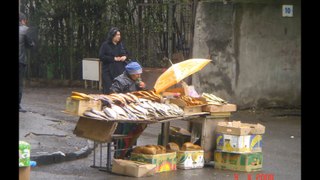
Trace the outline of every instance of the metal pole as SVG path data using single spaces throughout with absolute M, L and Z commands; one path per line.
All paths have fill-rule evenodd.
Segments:
M 102 167 L 102 143 L 100 143 L 100 167 Z
M 165 146 L 168 144 L 169 135 L 169 132 L 170 122 L 163 122 L 165 123 L 161 123 L 161 143 L 164 147 Z
M 94 145 L 93 146 L 94 150 L 93 155 L 94 156 L 93 161 L 93 167 L 95 167 L 95 162 L 96 154 L 95 156 L 96 148 L 96 142 L 94 140 Z
M 173 19 L 172 21 L 173 17 L 173 4 L 171 0 L 168 5 L 168 56 L 170 60 L 172 57 L 172 33 Z
M 107 171 L 110 171 L 111 169 L 110 170 L 111 166 L 111 142 L 108 142 L 107 145 L 108 146 L 107 149 L 108 147 L 107 152 Z

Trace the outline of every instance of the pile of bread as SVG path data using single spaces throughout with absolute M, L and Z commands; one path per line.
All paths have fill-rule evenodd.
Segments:
M 169 142 L 165 147 L 161 145 L 152 145 L 138 146 L 134 148 L 132 152 L 135 153 L 147 154 L 151 155 L 167 153 L 167 152 L 180 151 L 187 151 L 202 150 L 202 147 L 198 145 L 188 142 L 184 143 L 180 149 L 179 145 L 173 142 Z

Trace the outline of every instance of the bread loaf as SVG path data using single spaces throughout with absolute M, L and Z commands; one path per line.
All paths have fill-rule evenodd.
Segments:
M 134 148 L 132 152 L 135 153 L 150 154 L 154 155 L 155 154 L 161 154 L 166 153 L 166 148 L 164 146 L 158 145 L 146 145 L 144 146 L 138 146 Z
M 194 150 L 202 150 L 202 147 L 198 145 L 193 145 L 191 148 Z
M 160 150 L 161 153 L 160 154 L 166 153 L 166 147 L 165 147 L 161 145 L 157 145 L 160 147 L 161 151 Z
M 162 146 L 163 145 L 159 145 L 162 150 L 162 151 L 166 151 L 166 147 Z
M 162 148 L 161 150 L 160 146 L 156 145 L 154 146 L 156 149 L 156 154 L 161 154 L 162 152 Z
M 180 150 L 179 145 L 173 142 L 169 142 L 166 146 L 166 150 L 173 151 L 179 151 Z
M 202 147 L 198 145 L 196 145 L 190 142 L 185 142 L 187 143 L 184 143 L 181 149 L 183 151 L 200 150 L 202 150 Z
M 158 151 L 155 153 L 160 154 L 166 153 L 166 150 L 164 146 L 159 145 L 155 145 L 155 146 L 157 150 Z
M 185 151 L 191 149 L 189 148 L 193 147 L 194 144 L 190 142 L 187 142 L 183 144 L 181 148 L 181 150 Z
M 138 146 L 134 148 L 132 152 L 135 153 L 143 153 L 141 151 L 143 147 L 142 146 Z
M 140 152 L 144 154 L 152 154 L 152 155 L 156 154 L 157 151 L 156 147 L 152 146 L 147 147 L 146 145 L 144 148 L 143 146 Z

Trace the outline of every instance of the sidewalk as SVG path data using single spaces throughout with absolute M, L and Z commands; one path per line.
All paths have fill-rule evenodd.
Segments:
M 73 89 L 74 88 L 58 88 L 60 89 L 52 88 L 49 89 L 45 88 L 26 88 L 22 100 L 22 107 L 28 111 L 24 113 L 19 112 L 19 140 L 28 142 L 31 146 L 30 159 L 36 161 L 38 166 L 45 165 L 87 157 L 93 149 L 93 143 L 90 141 L 83 138 L 76 137 L 73 133 L 78 117 L 69 115 L 62 112 L 65 107 L 66 96 L 67 98 Z
M 73 134 L 73 131 L 79 118 L 78 116 L 73 116 L 62 112 L 65 107 L 65 102 L 71 91 L 77 91 L 82 92 L 86 91 L 94 93 L 98 93 L 88 89 L 83 89 L 61 88 L 57 89 L 53 88 L 26 88 L 25 91 L 22 102 L 22 107 L 28 111 L 24 113 L 19 112 L 19 140 L 28 142 L 31 146 L 31 160 L 36 161 L 38 166 L 73 160 L 86 157 L 93 151 L 93 141 L 78 137 Z M 157 144 L 157 139 L 160 132 L 160 124 L 150 124 L 144 132 L 145 138 L 137 140 L 152 144 Z M 187 122 L 180 122 L 178 126 L 187 128 Z
M 20 113 L 19 124 L 19 140 L 28 142 L 31 146 L 31 160 L 36 161 L 38 165 L 43 165 L 55 163 L 72 160 L 85 157 L 89 155 L 92 149 L 92 145 L 86 140 L 82 138 L 79 138 L 72 134 L 72 131 L 75 125 L 67 121 L 59 120 L 55 119 L 51 117 L 40 115 L 36 113 L 30 112 Z

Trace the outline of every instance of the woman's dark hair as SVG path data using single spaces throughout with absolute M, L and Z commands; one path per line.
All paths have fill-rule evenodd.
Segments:
M 112 27 L 109 31 L 107 36 L 107 40 L 110 42 L 111 42 L 113 37 L 115 36 L 118 31 L 120 32 L 119 28 L 115 27 Z
M 26 15 L 23 13 L 19 12 L 19 21 L 26 20 Z
M 119 28 L 115 27 L 112 27 L 110 30 L 110 34 L 113 38 L 115 36 L 118 31 L 120 31 Z

